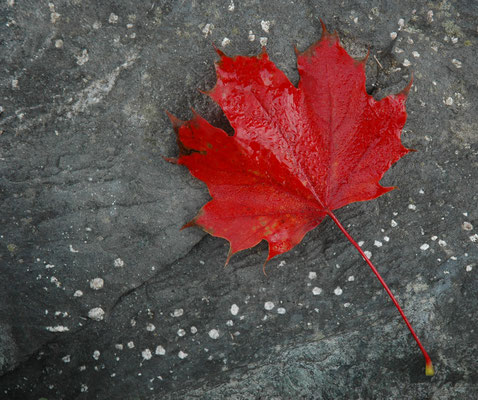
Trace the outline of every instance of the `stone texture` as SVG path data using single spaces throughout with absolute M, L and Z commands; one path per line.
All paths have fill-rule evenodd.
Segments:
M 237 1 L 21 1 L 5 0 L 0 4 L 0 204 L 0 397 L 11 399 L 199 398 L 206 399 L 350 399 L 474 399 L 478 397 L 477 301 L 478 245 L 472 241 L 478 227 L 477 190 L 478 119 L 476 51 L 478 6 L 472 1 L 415 2 Z M 419 150 L 400 161 L 386 175 L 383 183 L 401 188 L 372 202 L 351 205 L 338 212 L 338 216 L 372 258 L 398 297 L 435 362 L 436 377 L 425 378 L 422 357 L 388 298 L 363 261 L 329 219 L 325 221 L 294 250 L 268 263 L 268 277 L 260 269 L 267 253 L 264 244 L 235 256 L 225 270 L 226 242 L 193 229 L 179 230 L 209 197 L 204 186 L 190 177 L 185 169 L 167 163 L 160 157 L 176 155 L 175 139 L 165 109 L 187 120 L 192 106 L 217 126 L 230 129 L 219 109 L 195 89 L 209 89 L 215 84 L 213 42 L 229 54 L 256 55 L 266 37 L 270 57 L 297 83 L 293 45 L 303 50 L 320 37 L 320 18 L 339 33 L 347 50 L 356 57 L 363 57 L 370 47 L 367 87 L 377 98 L 402 89 L 414 73 L 414 85 L 408 101 L 409 117 L 404 135 L 405 145 Z M 88 319 L 89 310 L 99 307 L 106 312 L 103 320 Z M 97 277 L 105 280 L 102 290 L 91 289 L 89 282 Z M 233 303 L 240 307 L 236 315 L 230 314 Z

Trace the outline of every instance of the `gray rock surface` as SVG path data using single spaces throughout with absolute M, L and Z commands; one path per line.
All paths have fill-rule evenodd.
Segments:
M 478 399 L 477 275 L 478 271 L 478 122 L 477 81 L 478 4 L 472 0 L 418 3 L 411 1 L 207 1 L 1 1 L 0 10 L 0 397 L 7 399 L 398 399 Z M 269 262 L 267 277 L 260 270 L 267 253 L 265 243 L 235 256 L 225 270 L 226 242 L 194 229 L 179 230 L 209 197 L 203 184 L 193 179 L 185 169 L 165 162 L 161 155 L 177 155 L 174 135 L 164 110 L 187 120 L 192 106 L 217 126 L 228 128 L 221 111 L 196 89 L 210 89 L 215 83 L 213 42 L 229 54 L 256 55 L 266 37 L 269 56 L 297 83 L 293 44 L 303 50 L 321 36 L 319 18 L 338 31 L 348 52 L 362 58 L 370 47 L 367 89 L 378 97 L 401 90 L 414 73 L 414 85 L 408 101 L 409 116 L 404 135 L 404 145 L 419 150 L 402 159 L 385 175 L 383 183 L 401 188 L 374 201 L 346 206 L 337 215 L 367 250 L 404 308 L 435 362 L 436 376 L 426 378 L 422 357 L 391 302 L 364 262 L 329 219 L 325 221 L 291 252 Z M 269 33 L 262 28 L 260 21 L 270 21 Z

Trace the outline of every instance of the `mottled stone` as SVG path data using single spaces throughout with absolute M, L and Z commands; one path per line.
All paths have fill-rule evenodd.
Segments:
M 0 203 L 0 397 L 11 399 L 65 398 L 232 399 L 370 399 L 478 399 L 477 301 L 478 217 L 476 179 L 478 175 L 477 28 L 478 9 L 473 1 L 420 2 L 288 1 L 94 1 L 63 0 L 47 2 L 7 0 L 0 2 Z M 303 51 L 321 36 L 320 18 L 340 34 L 343 45 L 354 57 L 363 58 L 370 49 L 367 67 L 367 91 L 378 99 L 401 90 L 414 75 L 414 83 L 407 102 L 409 114 L 403 137 L 405 146 L 418 150 L 399 161 L 383 178 L 382 184 L 401 188 L 370 202 L 352 204 L 336 212 L 338 217 L 367 251 L 373 250 L 373 260 L 400 301 L 435 363 L 436 377 L 425 378 L 423 358 L 390 300 L 365 263 L 330 220 L 326 220 L 290 252 L 267 263 L 267 277 L 261 269 L 268 252 L 264 243 L 234 256 L 226 269 L 227 243 L 195 229 L 179 230 L 209 198 L 206 188 L 181 167 L 167 163 L 162 156 L 177 156 L 175 136 L 164 110 L 188 120 L 191 106 L 215 125 L 232 132 L 219 108 L 198 91 L 214 87 L 214 43 L 228 54 L 256 55 L 266 43 L 270 57 L 296 84 L 298 80 L 293 44 Z M 105 313 L 100 323 L 88 318 L 89 311 L 100 306 Z M 99 276 L 106 284 L 92 291 L 89 281 Z

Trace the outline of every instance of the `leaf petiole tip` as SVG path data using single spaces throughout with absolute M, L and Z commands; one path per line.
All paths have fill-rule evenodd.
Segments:
M 435 373 L 433 365 L 430 359 L 427 359 L 426 363 L 426 367 L 425 372 L 426 376 L 434 376 Z

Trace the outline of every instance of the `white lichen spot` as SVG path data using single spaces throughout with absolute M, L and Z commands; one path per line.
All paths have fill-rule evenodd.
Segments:
M 88 313 L 88 317 L 93 320 L 97 321 L 101 321 L 104 319 L 105 311 L 100 307 L 97 307 L 90 309 Z
M 397 38 L 397 32 L 391 32 L 390 34 L 390 38 L 393 40 Z
M 196 334 L 198 331 L 198 330 L 195 326 L 191 326 L 190 331 L 192 334 Z
M 338 296 L 341 295 L 342 295 L 343 291 L 341 287 L 338 286 L 338 287 L 334 289 L 334 294 Z
M 248 33 L 248 40 L 252 42 L 253 41 L 255 40 L 255 34 L 254 36 L 253 31 L 250 30 Z
M 278 267 L 282 267 L 286 265 L 286 261 L 284 260 L 282 260 L 278 265 Z
M 430 244 L 425 243 L 421 245 L 420 248 L 423 252 L 424 251 L 428 250 L 430 246 L 428 245 Z
M 55 24 L 57 22 L 61 15 L 55 11 L 55 5 L 52 3 L 48 3 L 50 12 L 50 20 L 52 24 Z
M 57 311 L 56 310 L 54 314 L 57 318 L 58 317 L 62 316 L 61 317 L 65 318 L 69 315 L 68 312 Z
M 81 392 L 84 393 L 88 391 L 88 386 L 85 384 L 81 384 L 80 389 Z
M 384 236 L 383 240 L 386 242 L 389 242 L 390 240 L 391 239 L 387 236 Z
M 362 247 L 364 243 L 364 241 L 359 241 L 358 243 L 359 247 Z
M 129 23 L 126 25 L 127 29 L 131 29 L 135 26 L 131 23 Z
M 264 32 L 269 33 L 270 28 L 271 26 L 271 22 L 267 20 L 262 20 L 261 23 L 261 27 Z
M 398 226 L 398 223 L 396 221 L 392 219 L 390 225 L 392 226 L 390 227 L 394 227 Z
M 156 330 L 156 328 L 154 324 L 150 323 L 149 322 L 146 326 L 146 330 L 150 332 L 152 332 Z
M 101 354 L 99 350 L 95 350 L 93 353 L 92 357 L 96 360 L 98 360 L 100 358 L 100 354 Z
M 116 24 L 117 23 L 119 18 L 117 14 L 111 13 L 108 19 L 108 22 L 112 24 Z
M 419 58 L 420 56 L 419 52 L 415 51 L 413 51 L 412 54 L 414 57 L 415 58 Z
M 103 288 L 104 286 L 104 280 L 101 278 L 95 278 L 91 280 L 90 281 L 90 288 L 94 290 L 99 290 Z
M 447 244 L 445 240 L 440 239 L 438 242 L 439 246 L 441 247 L 445 247 Z
M 382 245 L 383 245 L 381 241 L 375 240 L 374 243 L 375 246 L 378 247 L 382 247 Z
M 160 345 L 158 345 L 155 350 L 155 354 L 157 355 L 161 355 L 161 356 L 166 354 L 166 351 L 164 347 Z
M 80 290 L 76 290 L 73 295 L 73 297 L 79 297 L 83 296 L 83 292 Z
M 473 268 L 472 265 L 467 265 L 465 268 L 466 272 L 471 272 Z
M 239 311 L 239 306 L 238 308 L 237 304 L 233 304 L 230 309 L 231 314 L 235 316 L 236 315 L 237 315 Z
M 215 340 L 219 338 L 219 331 L 216 329 L 211 329 L 208 333 L 209 337 Z
M 358 17 L 355 17 L 353 20 L 353 21 L 356 25 L 358 22 Z
M 351 306 L 351 303 L 347 302 L 342 305 L 346 308 L 347 308 Z
M 407 67 L 411 65 L 411 62 L 407 59 L 405 58 L 403 62 L 403 64 L 406 68 Z
M 286 309 L 282 307 L 278 307 L 277 309 L 277 313 L 282 315 L 286 313 Z
M 395 53 L 399 54 L 404 52 L 404 50 L 398 47 L 396 47 L 394 51 L 395 51 Z
M 214 25 L 210 23 L 208 23 L 203 27 L 202 32 L 203 33 L 205 38 L 206 38 L 211 34 L 213 29 L 214 29 Z
M 265 47 L 267 45 L 268 39 L 267 37 L 260 37 L 259 41 L 261 45 L 261 46 Z
M 351 282 L 353 282 L 355 279 L 356 278 L 352 275 L 348 277 L 348 281 Z
M 322 289 L 318 287 L 314 287 L 312 291 L 313 295 L 320 295 L 322 293 Z
M 405 22 L 403 18 L 400 18 L 398 21 L 398 25 L 401 30 L 404 27 L 405 23 Z
M 407 43 L 410 44 L 414 44 L 414 43 L 413 39 L 409 37 L 408 39 L 407 37 Z
M 114 261 L 114 266 L 117 267 L 124 267 L 125 263 L 124 262 L 121 258 L 116 258 Z
M 184 329 L 180 328 L 177 332 L 177 335 L 181 337 L 185 336 L 186 335 L 186 331 Z
M 427 21 L 428 23 L 432 23 L 434 21 L 433 17 L 434 15 L 433 10 L 429 10 L 427 13 Z
M 364 253 L 366 256 L 366 257 L 370 259 L 372 257 L 372 253 L 370 251 L 366 250 L 365 249 Z
M 408 207 L 408 209 L 412 210 L 416 210 L 416 205 L 412 204 L 409 204 Z
M 86 49 L 83 49 L 81 54 L 79 55 L 75 55 L 75 57 L 77 60 L 77 64 L 81 66 L 82 65 L 83 65 L 89 61 L 89 57 L 88 52 Z
M 418 191 L 420 192 L 418 193 L 423 195 L 425 193 L 423 189 L 421 189 Z
M 454 101 L 452 97 L 448 97 L 444 102 L 445 104 L 449 106 L 453 105 Z
M 73 247 L 70 243 L 69 248 L 70 252 L 74 253 L 78 253 L 79 251 L 73 248 Z
M 473 225 L 469 222 L 466 221 L 462 223 L 462 229 L 466 231 L 470 231 L 473 230 Z
M 313 271 L 310 271 L 308 275 L 308 277 L 311 281 L 312 280 L 317 278 L 317 273 Z
M 180 359 L 184 359 L 189 356 L 188 355 L 188 354 L 182 351 L 180 351 L 178 352 L 178 356 Z
M 228 7 L 228 11 L 232 12 L 232 10 L 233 12 L 235 8 L 234 1 L 232 0 L 230 0 L 230 3 Z
M 148 348 L 147 348 L 141 352 L 141 353 L 143 360 L 150 360 L 152 357 L 152 353 L 150 349 Z
M 115 348 L 118 350 L 123 350 L 124 347 L 123 344 L 115 344 Z
M 478 234 L 474 234 L 474 235 L 469 236 L 470 241 L 472 241 L 474 243 L 478 243 Z
M 224 47 L 228 46 L 231 42 L 229 38 L 225 37 L 225 39 L 224 37 L 221 43 L 221 46 Z
M 71 359 L 71 355 L 67 355 L 63 357 L 62 356 L 62 361 L 65 363 L 70 363 Z
M 15 4 L 15 0 L 7 0 L 7 5 L 11 7 L 13 7 Z
M 45 329 L 51 332 L 56 333 L 68 332 L 69 331 L 69 327 L 59 325 L 54 327 L 52 326 L 47 326 Z
M 62 48 L 64 43 L 63 40 L 59 39 L 55 41 L 55 47 L 59 49 Z
M 101 22 L 97 21 L 96 21 L 92 24 L 92 28 L 95 30 L 96 30 L 100 29 L 102 25 Z
M 273 309 L 275 306 L 273 302 L 269 301 L 268 301 L 266 302 L 265 302 L 264 306 L 265 310 L 269 311 Z
M 129 349 L 133 349 L 135 346 L 134 342 L 133 341 L 129 341 L 127 344 L 127 346 Z
M 458 41 L 458 37 L 452 37 L 451 40 L 453 44 L 456 44 Z
M 231 327 L 232 325 L 233 327 L 234 323 L 232 320 L 228 320 L 226 323 L 226 325 Z
M 177 309 L 175 309 L 171 315 L 173 317 L 179 317 L 183 315 L 184 314 L 184 310 L 181 308 Z
M 462 62 L 456 59 L 452 59 L 452 62 L 454 66 L 458 69 L 462 67 Z
M 54 276 L 53 275 L 50 279 L 50 282 L 55 284 L 57 288 L 61 287 L 61 282 Z

